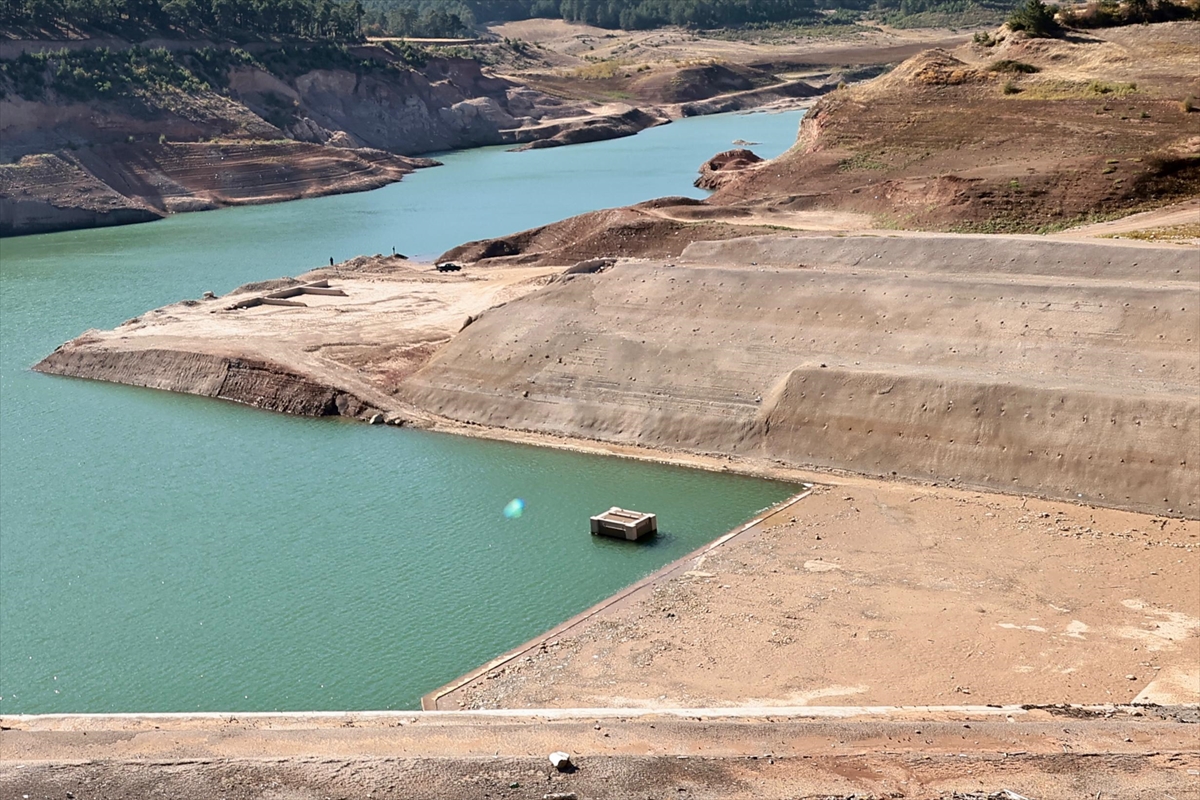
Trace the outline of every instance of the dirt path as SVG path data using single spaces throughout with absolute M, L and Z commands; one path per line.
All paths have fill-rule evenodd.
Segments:
M 1052 235 L 1054 238 L 1073 239 L 1083 239 L 1095 237 L 1105 237 L 1120 238 L 1120 234 L 1152 232 L 1156 229 L 1190 226 L 1194 229 L 1189 236 L 1180 236 L 1173 239 L 1180 245 L 1195 245 L 1200 243 L 1200 198 L 1187 201 L 1151 211 L 1131 215 L 1115 220 L 1072 228 Z

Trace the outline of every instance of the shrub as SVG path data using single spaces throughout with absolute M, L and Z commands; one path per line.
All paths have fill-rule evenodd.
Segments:
M 1189 95 L 1180 102 L 1180 107 L 1183 113 L 1192 113 L 1196 108 L 1195 99 Z
M 1007 59 L 994 62 L 989 66 L 989 70 L 995 72 L 1015 73 L 1024 74 L 1033 74 L 1041 71 L 1036 66 L 1023 62 Z
M 1003 85 L 1002 90 L 1005 95 L 1012 95 L 1020 93 L 1021 89 L 1012 80 L 1008 80 Z
M 1092 80 L 1087 87 L 1087 92 L 1091 94 L 1100 95 L 1113 95 L 1117 97 L 1122 97 L 1137 91 L 1137 83 L 1115 83 L 1096 80 Z
M 1010 30 L 1026 32 L 1030 37 L 1045 38 L 1056 36 L 1062 30 L 1054 17 L 1058 11 L 1057 6 L 1048 6 L 1041 0 L 1026 0 L 1025 4 L 1013 11 L 1006 23 Z

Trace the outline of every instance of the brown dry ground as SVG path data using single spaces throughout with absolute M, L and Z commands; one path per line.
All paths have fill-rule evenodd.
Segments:
M 898 63 L 929 47 L 952 47 L 969 40 L 969 34 L 942 29 L 899 30 L 880 27 L 822 36 L 802 35 L 780 37 L 766 31 L 756 40 L 750 32 L 741 41 L 719 38 L 693 31 L 671 27 L 650 31 L 615 31 L 556 20 L 536 19 L 504 23 L 490 28 L 491 34 L 529 44 L 517 53 L 506 47 L 480 48 L 502 62 L 498 69 L 541 91 L 578 100 L 615 100 L 654 105 L 683 103 L 703 99 L 723 92 L 744 91 L 776 84 L 785 79 L 801 78 L 818 84 L 848 79 L 885 65 Z
M 510 659 L 439 698 L 438 708 L 666 707 L 1104 703 L 1197 703 L 1200 694 L 1200 523 L 936 487 L 836 478 L 750 532 L 684 563 L 636 596 L 518 649 Z
M 802 122 L 797 144 L 781 157 L 723 178 L 723 187 L 702 205 L 667 198 L 633 219 L 629 209 L 589 214 L 502 239 L 516 246 L 488 251 L 485 243 L 446 254 L 464 258 L 514 258 L 526 263 L 559 263 L 563 240 L 588 242 L 572 255 L 678 255 L 689 242 L 720 237 L 721 226 L 755 224 L 796 230 L 871 229 L 1046 233 L 1185 202 L 1200 195 L 1200 113 L 1186 113 L 1182 100 L 1200 94 L 1200 22 L 1178 22 L 1073 33 L 1064 40 L 1031 39 L 1001 31 L 991 47 L 970 42 L 917 54 L 886 75 L 830 93 L 817 100 Z M 1018 62 L 1037 71 L 1028 74 L 998 69 L 1006 62 Z
M 677 261 L 627 261 L 591 274 L 515 265 L 444 275 L 389 258 L 365 258 L 306 277 L 328 277 L 347 297 L 302 295 L 303 306 L 230 310 L 228 300 L 188 301 L 143 315 L 109 332 L 91 331 L 58 349 L 36 367 L 42 371 L 224 398 L 291 413 L 384 418 L 400 422 L 517 431 L 787 467 L 943 482 L 1195 518 L 1200 457 L 1200 368 L 1195 357 L 1200 334 L 1200 264 L 1195 248 L 1137 243 L 924 234 L 903 236 L 771 236 L 695 244 Z
M 880 79 L 827 96 L 806 117 L 797 146 L 785 156 L 729 185 L 713 199 L 718 204 L 741 201 L 797 208 L 816 206 L 868 213 L 895 227 L 979 230 L 985 232 L 1012 230 L 1036 231 L 1099 215 L 1118 215 L 1196 195 L 1200 188 L 1200 114 L 1184 112 L 1180 101 L 1200 90 L 1194 67 L 1200 60 L 1200 22 L 1126 27 L 1073 36 L 1069 41 L 1023 39 L 1013 33 L 993 48 L 972 44 L 918 56 Z M 1035 74 L 1006 73 L 992 68 L 1006 59 L 1038 68 Z

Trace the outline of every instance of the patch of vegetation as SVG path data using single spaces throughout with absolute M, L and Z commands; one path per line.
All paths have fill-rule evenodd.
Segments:
M 1123 97 L 1136 91 L 1137 87 L 1136 83 L 1116 83 L 1097 80 L 1093 80 L 1087 86 L 1087 92 L 1094 95 L 1111 95 L 1115 97 Z
M 606 59 L 593 62 L 575 69 L 572 74 L 575 78 L 583 80 L 604 80 L 611 79 L 625 72 L 630 62 L 623 59 Z
M 1042 100 L 1086 99 L 1122 97 L 1136 90 L 1136 84 L 1128 83 L 1112 83 L 1097 81 L 1043 80 L 1026 84 L 1022 89 L 1021 99 Z M 1097 108 L 1097 114 L 1113 111 L 1111 106 L 1104 106 Z
M 1130 239 L 1150 241 L 1172 241 L 1200 239 L 1200 223 L 1194 223 L 1189 222 L 1174 225 L 1157 227 L 1122 233 L 1107 234 L 1102 238 L 1121 239 Z
M 1014 81 L 1008 80 L 1003 84 L 1002 89 L 1003 94 L 1008 95 L 1012 95 L 1019 94 L 1022 90 Z
M 870 15 L 881 23 L 899 28 L 940 27 L 957 28 L 999 24 L 1012 9 L 1013 2 L 997 2 L 989 0 L 877 0 L 871 8 Z
M 1023 62 L 1007 59 L 994 61 L 988 68 L 990 71 L 1006 73 L 1027 74 L 1033 74 L 1041 71 L 1036 66 Z
M 705 31 L 707 37 L 732 41 L 746 41 L 758 43 L 771 42 L 784 42 L 805 38 L 835 38 L 855 35 L 872 29 L 861 24 L 862 12 L 849 9 L 838 9 L 819 13 L 807 18 L 783 22 L 747 25 L 735 28 L 724 28 Z
M 343 41 L 361 39 L 360 25 L 364 7 L 356 0 L 184 0 L 6 0 L 0 7 L 0 28 L 51 32 L 76 30 L 113 33 L 137 41 L 157 34 L 177 37 L 218 37 L 237 41 L 290 39 Z
M 1143 23 L 1162 22 L 1200 18 L 1200 4 L 1193 2 L 1173 2 L 1169 0 L 1098 0 L 1092 0 L 1084 5 L 1067 7 L 1060 12 L 1060 19 L 1066 27 L 1080 29 L 1101 28 Z
M 184 66 L 171 52 L 163 48 L 132 47 L 126 50 L 113 50 L 102 48 L 73 51 L 69 50 L 22 54 L 15 59 L 0 61 L 0 95 L 11 91 L 27 100 L 40 99 L 49 88 L 62 97 L 81 101 L 130 95 L 140 90 L 163 90 L 173 88 L 188 92 L 201 91 L 208 88 L 207 84 Z
M 420 8 L 416 5 L 377 3 L 365 9 L 362 24 L 363 32 L 369 36 L 399 36 L 419 38 L 470 38 L 475 35 L 471 26 L 472 16 L 459 11 L 438 7 Z
M 1059 10 L 1057 6 L 1047 5 L 1041 0 L 1026 0 L 1026 2 L 1011 13 L 1006 22 L 1007 27 L 1013 31 L 1025 31 L 1030 37 L 1041 38 L 1055 37 L 1061 33 L 1061 27 L 1055 18 Z
M 888 164 L 873 157 L 871 153 L 861 152 L 855 154 L 849 158 L 839 162 L 837 168 L 841 173 L 860 171 L 880 171 L 890 169 Z
M 1108 221 L 1124 216 L 1131 212 L 1125 210 L 1102 213 L 1089 213 L 1067 218 L 1038 222 L 1024 216 L 999 216 L 986 220 L 960 223 L 948 227 L 947 231 L 952 233 L 1019 234 L 1032 234 L 1045 235 L 1084 225 Z
M 720 37 L 770 38 L 837 35 L 857 29 L 863 15 L 897 27 L 998 24 L 1011 9 L 1014 0 L 365 0 L 364 28 L 370 33 L 410 36 L 461 36 L 481 23 L 533 18 L 561 19 L 610 29 L 643 30 L 672 25 L 715 32 Z
M 171 91 L 193 93 L 228 87 L 230 70 L 245 66 L 255 67 L 283 77 L 293 77 L 317 69 L 343 69 L 360 74 L 377 74 L 423 66 L 429 55 L 424 49 L 402 43 L 390 48 L 396 60 L 365 59 L 352 55 L 346 46 L 333 43 L 319 43 L 314 45 L 286 45 L 264 51 L 256 57 L 243 49 L 212 47 L 173 52 L 163 48 L 132 47 L 121 51 L 103 48 L 26 53 L 14 59 L 0 60 L 0 97 L 13 93 L 27 100 L 41 100 L 49 90 L 64 98 L 81 102 Z

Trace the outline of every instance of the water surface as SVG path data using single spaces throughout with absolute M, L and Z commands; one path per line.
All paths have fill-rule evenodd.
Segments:
M 515 154 L 494 148 L 444 155 L 445 164 L 373 192 L 184 215 L 151 224 L 7 239 L 0 246 L 0 713 L 414 708 L 421 694 L 585 608 L 792 493 L 792 487 L 771 482 L 406 430 L 285 417 L 216 401 L 35 374 L 28 368 L 53 348 L 90 327 L 109 328 L 152 307 L 318 266 L 365 252 L 399 251 L 429 258 L 460 242 L 532 227 L 575 213 L 672 194 L 702 196 L 690 185 L 699 163 L 739 138 L 762 142 L 755 151 L 770 157 L 792 144 L 800 114 L 699 117 L 615 141 Z M 587 517 L 614 504 L 659 512 L 661 535 L 647 547 L 589 537 Z M 521 518 L 505 519 L 502 508 L 517 496 L 528 504 Z

